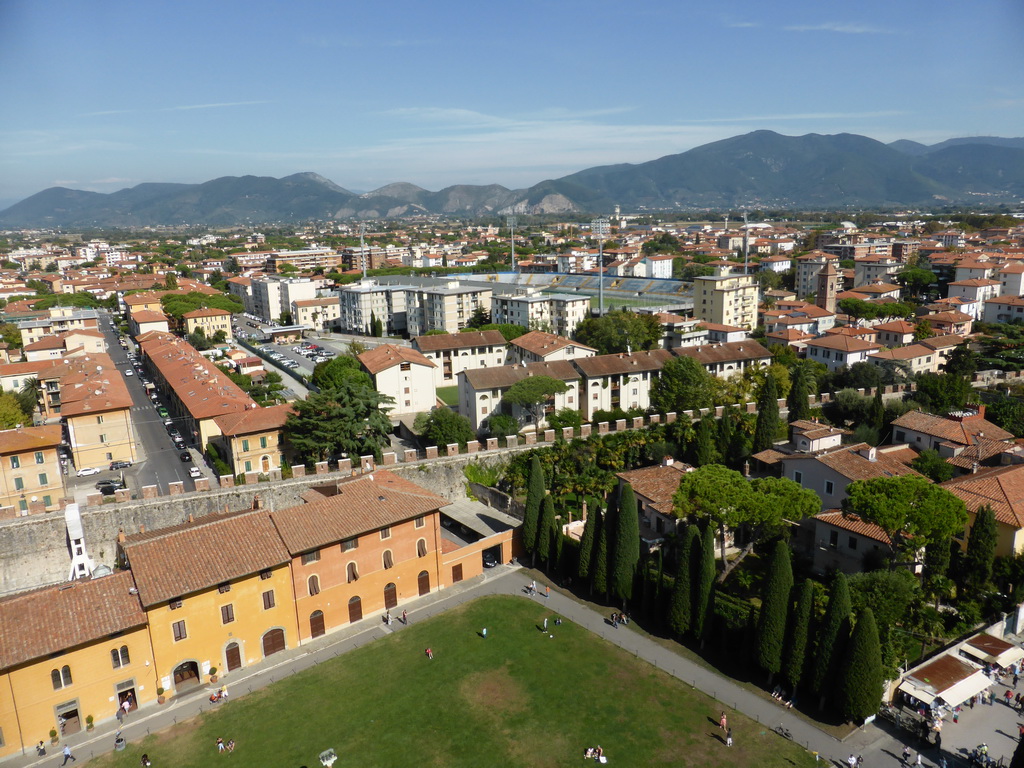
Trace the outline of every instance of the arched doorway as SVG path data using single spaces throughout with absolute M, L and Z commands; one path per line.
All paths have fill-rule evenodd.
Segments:
M 323 612 L 319 610 L 312 612 L 310 619 L 310 630 L 311 638 L 315 638 L 325 634 L 325 621 Z
M 430 590 L 430 579 L 429 574 L 426 570 L 419 572 L 418 579 L 418 583 L 419 595 L 422 596 L 429 594 Z
M 179 692 L 189 689 L 200 684 L 199 668 L 197 662 L 193 661 L 187 661 L 180 664 L 175 668 L 172 674 L 173 683 L 176 691 Z
M 384 601 L 386 609 L 391 609 L 396 607 L 398 603 L 397 598 L 397 586 L 393 583 L 388 583 L 384 589 Z
M 227 646 L 225 650 L 226 668 L 228 672 L 233 671 L 242 667 L 240 648 L 237 642 L 232 642 Z
M 277 628 L 269 631 L 263 636 L 262 644 L 264 657 L 268 657 L 286 649 L 284 629 Z
M 271 462 L 269 456 L 264 455 L 261 459 L 261 469 L 262 473 L 267 474 L 271 471 Z
M 362 618 L 361 597 L 357 596 L 351 598 L 348 605 L 349 617 L 350 622 L 354 623 L 361 620 Z

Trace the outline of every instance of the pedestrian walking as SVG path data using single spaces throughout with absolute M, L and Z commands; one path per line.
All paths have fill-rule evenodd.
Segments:
M 916 768 L 920 768 L 922 765 L 922 755 L 920 751 L 919 750 L 916 756 L 915 765 Z
M 115 717 L 119 724 L 123 722 L 124 713 L 121 707 L 118 708 L 116 712 Z
M 1019 723 L 1018 727 L 1019 735 L 1019 741 L 1024 741 L 1024 723 Z
M 1013 688 L 1016 689 L 1019 681 L 1019 674 L 1015 673 L 1014 672 L 1013 679 Z
M 408 625 L 407 611 L 403 609 L 402 615 L 402 619 L 403 625 Z
M 72 762 L 76 762 L 76 758 L 72 755 L 71 749 L 69 745 L 65 745 L 63 749 L 63 753 L 64 759 L 62 766 L 67 764 L 69 760 Z
M 856 768 L 857 762 L 857 757 L 852 753 L 848 756 L 847 762 L 850 768 Z
M 857 758 L 857 766 L 858 768 L 862 768 L 863 766 L 863 761 L 864 759 L 862 755 L 858 755 Z
M 727 719 L 726 712 L 722 711 L 719 724 L 722 730 L 727 730 Z
M 532 580 L 530 586 L 530 594 L 532 595 L 536 593 L 536 584 L 535 580 Z
M 909 764 L 911 753 L 909 746 L 904 746 L 903 751 L 902 749 L 901 764 L 904 766 L 908 766 Z
M 46 752 L 44 743 L 41 739 L 36 748 L 37 752 L 37 756 L 45 756 Z
M 546 584 L 545 589 L 545 596 L 548 600 L 550 597 L 550 586 Z
M 732 729 L 728 727 L 726 735 L 726 747 L 732 747 L 733 745 Z

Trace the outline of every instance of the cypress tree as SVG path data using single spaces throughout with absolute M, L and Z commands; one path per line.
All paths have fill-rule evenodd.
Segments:
M 809 418 L 810 412 L 809 397 L 811 393 L 812 384 L 809 370 L 805 363 L 799 362 L 793 367 L 791 388 L 787 397 L 788 415 L 788 422 Z
M 833 687 L 839 663 L 843 657 L 849 637 L 851 604 L 848 582 L 843 573 L 837 573 L 833 580 L 825 614 L 816 633 L 816 643 L 812 669 L 811 690 L 820 697 L 819 708 L 824 707 L 827 694 Z
M 699 540 L 694 542 L 693 546 L 696 550 L 696 557 L 692 558 L 694 569 L 692 580 L 692 603 L 691 628 L 694 636 L 703 642 L 710 630 L 710 616 L 713 609 L 713 592 L 716 569 L 714 550 L 714 532 L 711 525 L 706 525 L 701 534 Z
M 692 448 L 695 466 L 704 466 L 718 462 L 718 453 L 716 445 L 717 431 L 717 425 L 712 417 L 705 416 L 698 424 L 694 441 Z
M 734 432 L 735 428 L 733 414 L 733 408 L 730 406 L 724 408 L 722 416 L 719 421 L 718 440 L 718 452 L 727 466 L 734 467 L 737 456 L 731 455 L 731 451 L 735 437 Z
M 802 678 L 805 665 L 807 644 L 809 637 L 810 622 L 813 609 L 814 588 L 811 579 L 805 579 L 800 589 L 800 593 L 788 623 L 787 641 L 784 655 L 783 670 L 784 678 L 794 697 Z
M 640 555 L 639 519 L 634 491 L 630 484 L 626 483 L 622 487 L 616 525 L 613 562 L 611 571 L 610 590 L 621 603 L 625 607 L 632 596 L 633 586 Z
M 603 517 L 601 526 L 597 531 L 594 554 L 594 559 L 591 570 L 592 577 L 591 590 L 601 596 L 606 596 L 608 591 L 608 575 L 609 531 L 611 524 L 609 518 L 613 510 L 610 508 Z
M 591 570 L 596 532 L 601 524 L 601 512 L 595 506 L 588 515 L 580 542 L 577 575 L 579 579 L 585 580 L 589 577 Z
M 537 536 L 537 553 L 542 563 L 547 564 L 552 552 L 553 535 L 555 530 L 553 499 L 551 495 L 545 495 L 542 504 L 542 509 Z
M 768 674 L 769 685 L 774 675 L 781 671 L 786 627 L 786 623 L 793 581 L 790 552 L 786 542 L 780 540 L 776 542 L 768 567 L 762 595 L 762 604 L 756 629 L 755 655 L 758 666 Z
M 543 499 L 545 495 L 545 481 L 543 471 L 538 457 L 534 456 L 531 462 L 529 474 L 522 535 L 525 549 L 534 557 L 536 551 L 539 521 Z
M 698 532 L 695 526 L 689 525 L 684 532 L 679 552 L 677 572 L 671 595 L 668 622 L 670 628 L 678 638 L 682 636 L 691 628 L 693 599 L 691 587 L 693 568 L 692 559 L 694 555 L 695 542 L 698 536 Z
M 771 448 L 777 435 L 779 423 L 778 388 L 776 380 L 769 372 L 765 377 L 757 402 L 758 413 L 755 428 L 752 448 L 755 453 Z
M 884 425 L 885 411 L 884 403 L 882 397 L 882 385 L 875 386 L 875 391 L 869 412 L 868 421 L 878 432 L 880 437 Z
M 755 666 L 757 655 L 757 630 L 759 622 L 758 614 L 754 606 L 750 605 L 742 639 L 740 651 L 740 662 L 744 672 L 752 672 Z
M 993 568 L 998 535 L 994 513 L 991 507 L 987 504 L 977 509 L 974 522 L 969 531 L 964 563 L 962 582 L 966 589 L 972 591 L 985 589 L 991 579 Z M 931 546 L 939 546 L 942 542 L 936 542 Z
M 877 712 L 882 695 L 883 673 L 879 635 L 871 607 L 865 607 L 860 610 L 843 662 L 838 691 L 838 709 L 847 721 L 860 721 Z

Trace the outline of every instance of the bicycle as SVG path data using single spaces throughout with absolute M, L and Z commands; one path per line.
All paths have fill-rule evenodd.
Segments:
M 773 731 L 784 738 L 788 740 L 792 740 L 793 738 L 792 732 L 781 723 L 773 729 Z

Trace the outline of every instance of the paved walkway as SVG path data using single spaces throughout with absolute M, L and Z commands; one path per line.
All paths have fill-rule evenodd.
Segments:
M 612 627 L 603 616 L 552 585 L 549 599 L 544 596 L 544 582 L 538 580 L 539 594 L 533 598 L 525 595 L 530 578 L 517 567 L 499 566 L 474 579 L 404 604 L 410 623 L 420 622 L 470 600 L 489 594 L 512 594 L 548 605 L 552 613 L 574 622 L 719 700 L 726 709 L 736 710 L 772 729 L 783 724 L 792 734 L 793 739 L 837 768 L 846 768 L 846 759 L 851 752 L 864 757 L 864 768 L 896 768 L 905 742 L 916 752 L 918 741 L 884 723 L 868 724 L 841 742 L 772 700 L 744 688 L 729 679 L 679 655 L 626 626 Z M 291 675 L 403 629 L 404 625 L 396 619 L 389 628 L 376 613 L 357 625 L 340 629 L 302 646 L 276 654 L 265 661 L 226 676 L 216 685 L 205 685 L 169 700 L 165 705 L 149 704 L 128 715 L 120 733 L 130 743 L 216 707 L 207 700 L 211 690 L 226 684 L 231 698 L 257 690 Z M 1008 707 L 999 703 L 964 711 L 957 726 L 947 722 L 943 732 L 943 748 L 951 768 L 957 764 L 951 756 L 987 741 L 991 756 L 1007 765 L 1017 742 L 1017 724 L 1021 719 Z M 90 732 L 77 733 L 66 740 L 78 759 L 88 759 L 113 750 L 117 724 L 112 715 Z M 63 744 L 47 747 L 47 757 L 38 757 L 31 748 L 28 754 L 3 761 L 5 766 L 44 766 L 59 758 Z M 938 766 L 938 753 L 932 745 L 923 751 L 923 765 Z M 998 697 L 1007 687 L 996 686 Z

